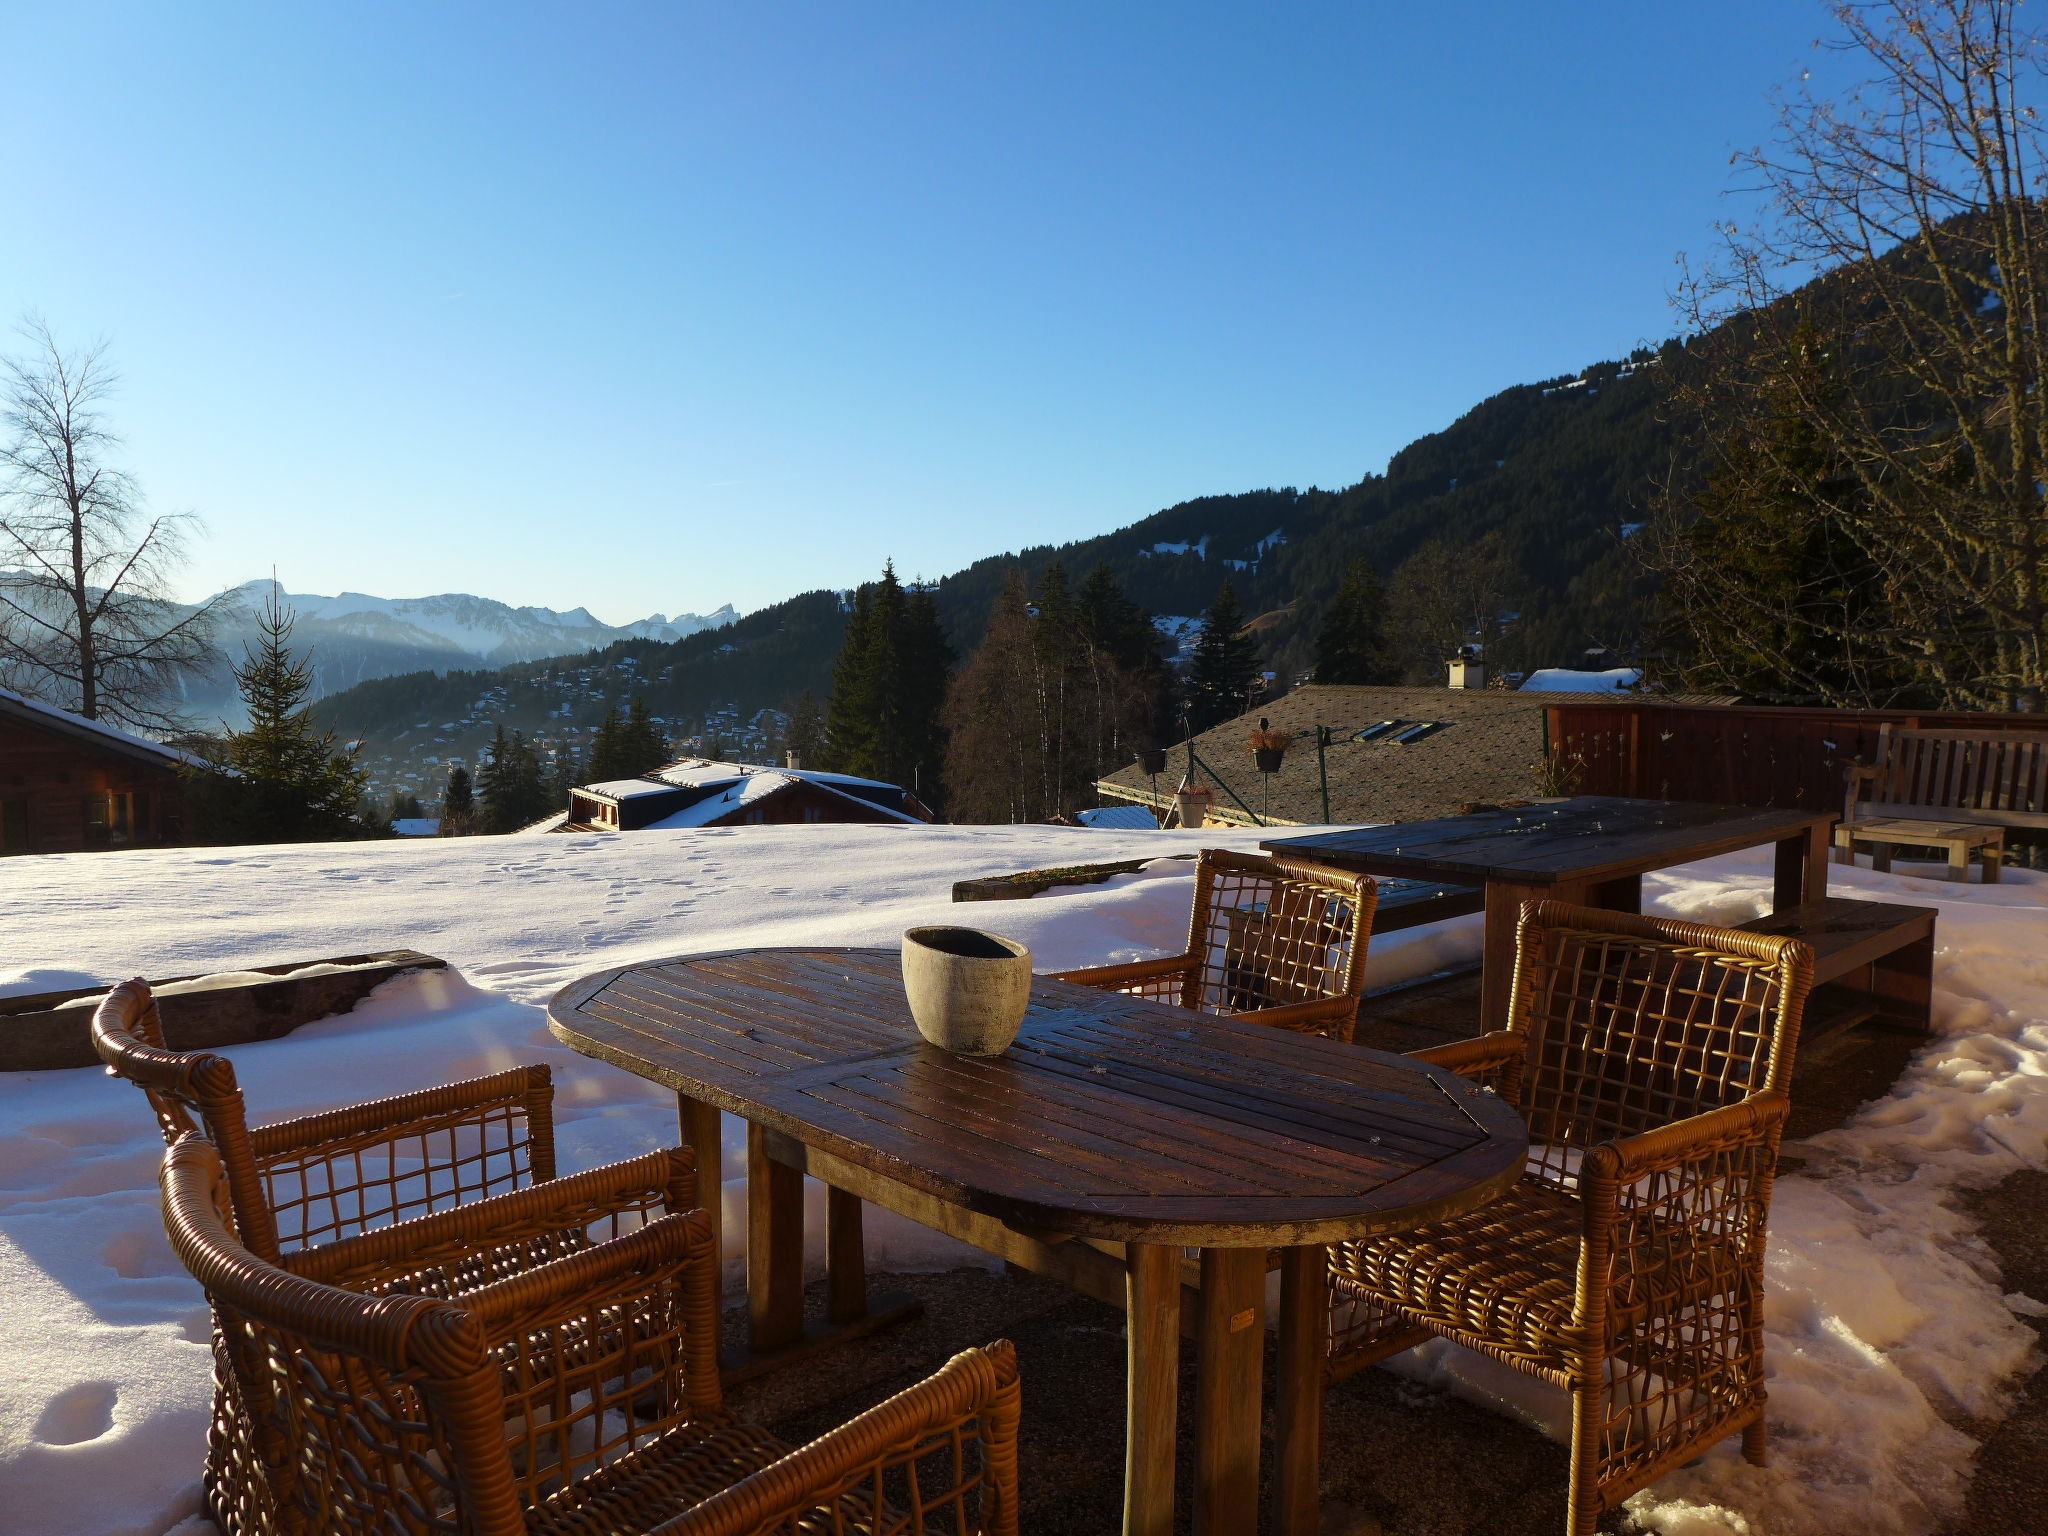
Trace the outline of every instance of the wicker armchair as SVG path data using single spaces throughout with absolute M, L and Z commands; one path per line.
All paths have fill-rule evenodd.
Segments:
M 554 1177 L 551 1076 L 546 1065 L 535 1065 L 251 1129 L 231 1062 L 217 1054 L 166 1050 L 155 1003 L 147 983 L 138 979 L 115 986 L 93 1015 L 93 1045 L 110 1072 L 144 1090 L 168 1145 L 190 1130 L 203 1130 L 224 1159 L 234 1223 L 245 1247 L 265 1258 Z
M 1333 1246 L 1331 1253 L 1333 1379 L 1439 1334 L 1570 1390 L 1573 1406 L 1570 1531 L 1583 1536 L 1620 1500 L 1739 1428 L 1746 1457 L 1761 1466 L 1765 1453 L 1762 1290 L 1766 1223 L 1797 1035 L 1812 968 L 1811 951 L 1795 940 L 1533 901 L 1521 911 L 1510 1029 L 1414 1054 L 1479 1081 L 1521 1107 L 1531 1131 L 1531 1165 L 1517 1188 L 1467 1216 L 1394 1236 Z
M 1300 861 L 1206 849 L 1200 854 L 1188 948 L 1179 956 L 1054 973 L 1059 979 L 1347 1041 L 1355 1026 L 1377 893 L 1372 878 Z
M 254 1423 L 262 1473 L 286 1532 L 462 1532 L 469 1536 L 659 1532 L 664 1536 L 748 1536 L 832 1532 L 1015 1536 L 1018 1393 L 1014 1356 L 1007 1342 L 962 1353 L 935 1375 L 796 1451 L 723 1410 L 717 1359 L 717 1297 L 708 1217 L 671 1214 L 522 1272 L 429 1295 L 400 1287 L 371 1296 L 329 1283 L 364 1264 L 374 1268 L 400 1231 L 387 1228 L 266 1262 L 237 1240 L 222 1217 L 223 1162 L 208 1141 L 183 1135 L 165 1160 L 164 1214 L 174 1250 L 206 1290 L 236 1387 Z M 561 1181 L 423 1219 L 454 1252 L 504 1251 L 581 1221 L 593 1207 L 587 1190 L 567 1199 Z
M 94 1013 L 94 1045 L 109 1071 L 144 1090 L 167 1143 L 202 1128 L 225 1163 L 229 1208 L 242 1244 L 261 1259 L 276 1261 L 281 1255 L 554 1178 L 551 1074 L 537 1065 L 251 1129 L 231 1062 L 217 1054 L 166 1050 L 155 1003 L 147 983 L 136 979 L 115 987 Z M 237 1406 L 216 1338 L 216 1390 L 205 1477 L 209 1508 L 228 1536 L 268 1536 L 279 1528 L 256 1466 L 249 1422 Z M 695 1204 L 686 1190 L 680 1209 Z

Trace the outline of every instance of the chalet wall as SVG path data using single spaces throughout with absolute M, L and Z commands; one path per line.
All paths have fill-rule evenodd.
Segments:
M 104 750 L 12 718 L 0 720 L 0 854 L 74 852 L 106 847 L 179 845 L 185 840 L 182 785 L 177 771 L 167 764 L 159 768 L 114 750 Z
M 1814 708 L 1591 702 L 1548 706 L 1548 739 L 1551 750 L 1574 762 L 1581 776 L 1575 792 L 1794 809 L 1842 810 L 1849 764 L 1874 762 L 1879 727 L 1885 723 L 1933 728 L 2048 730 L 2048 716 L 2032 714 L 1837 710 Z

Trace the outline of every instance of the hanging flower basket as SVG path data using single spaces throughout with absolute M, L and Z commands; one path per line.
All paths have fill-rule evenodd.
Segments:
M 1250 745 L 1258 772 L 1265 774 L 1273 774 L 1281 770 L 1285 754 L 1292 741 L 1291 732 L 1262 728 L 1251 732 Z

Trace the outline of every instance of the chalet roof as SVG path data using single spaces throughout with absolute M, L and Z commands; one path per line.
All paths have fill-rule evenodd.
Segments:
M 12 690 L 0 686 L 0 719 L 12 718 L 74 740 L 163 767 L 212 767 L 200 758 L 164 744 L 26 697 Z
M 578 787 L 579 792 L 618 802 L 654 795 L 673 794 L 678 785 L 646 778 L 632 778 L 622 780 L 606 781 Z
M 652 771 L 651 776 L 673 784 L 697 787 L 750 775 L 773 773 L 826 785 L 896 790 L 901 787 L 883 781 L 810 769 L 798 769 L 697 759 L 683 759 Z
M 719 793 L 707 797 L 649 824 L 649 830 L 703 827 L 807 783 L 816 790 L 894 822 L 921 825 L 921 819 L 868 798 L 850 794 L 823 780 L 833 777 L 785 769 L 761 769 L 735 781 Z M 876 781 L 853 780 L 854 784 L 871 784 Z
M 1264 821 L 1302 825 L 1323 824 L 1314 736 L 1316 724 L 1331 726 L 1336 740 L 1327 753 L 1330 823 L 1387 823 L 1456 814 L 1464 804 L 1530 797 L 1535 793 L 1534 768 L 1545 749 L 1545 706 L 1555 703 L 1602 705 L 1601 695 L 1510 690 L 1467 690 L 1438 687 L 1351 687 L 1311 685 L 1195 737 L 1195 750 L 1210 772 L 1197 772 L 1197 782 L 1215 788 L 1216 774 Z M 1156 785 L 1134 763 L 1097 782 L 1106 797 L 1146 804 L 1167 804 L 1186 771 L 1185 749 L 1176 747 Z M 1261 716 L 1296 737 L 1269 789 L 1254 766 L 1247 739 Z M 1222 817 L 1251 824 L 1242 807 L 1218 787 L 1213 809 Z

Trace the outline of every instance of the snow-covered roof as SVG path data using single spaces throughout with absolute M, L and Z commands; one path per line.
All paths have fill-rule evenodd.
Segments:
M 32 721 L 71 735 L 97 738 L 108 746 L 131 755 L 146 755 L 170 766 L 209 767 L 203 760 L 181 750 L 27 697 L 11 689 L 0 687 L 0 712 L 31 717 Z
M 1642 672 L 1636 668 L 1619 668 L 1602 671 L 1588 671 L 1560 668 L 1548 668 L 1535 671 L 1522 684 L 1524 691 L 1607 693 L 1629 691 L 1641 680 Z
M 624 801 L 652 795 L 671 794 L 677 788 L 677 784 L 640 778 L 602 782 L 581 786 L 579 792 L 595 795 L 615 801 Z
M 1153 813 L 1144 807 L 1136 805 L 1117 805 L 1082 810 L 1076 813 L 1076 819 L 1081 825 L 1094 828 L 1126 830 L 1155 830 L 1159 824 Z
M 841 776 L 816 775 L 800 770 L 763 768 L 734 778 L 725 788 L 648 825 L 647 830 L 683 829 L 706 826 L 804 781 L 816 788 L 860 807 L 865 813 L 878 814 L 891 821 L 922 825 L 921 819 L 864 797 L 848 794 L 825 780 Z M 866 785 L 876 781 L 841 778 L 842 782 Z
M 676 785 L 699 787 L 770 772 L 826 785 L 843 785 L 890 789 L 900 787 L 879 780 L 802 768 L 794 769 L 702 759 L 682 759 L 656 770 L 650 775 Z

